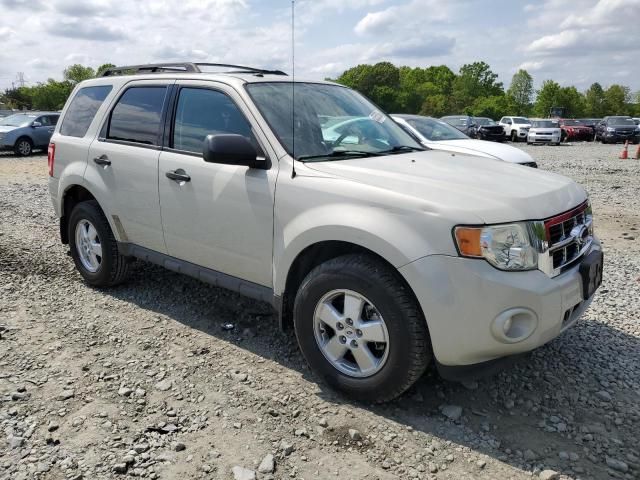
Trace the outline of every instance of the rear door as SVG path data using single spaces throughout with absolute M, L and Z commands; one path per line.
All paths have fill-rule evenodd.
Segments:
M 124 86 L 112 104 L 101 128 L 99 136 L 90 146 L 89 159 L 85 176 L 89 184 L 101 185 L 101 190 L 110 194 L 111 202 L 107 213 L 118 231 L 120 241 L 133 243 L 159 252 L 166 253 L 161 224 L 158 190 L 158 162 L 162 141 L 164 118 L 172 80 L 135 81 Z
M 242 166 L 207 163 L 202 156 L 204 138 L 209 134 L 230 133 L 246 136 L 259 151 L 263 151 L 266 141 L 243 101 L 233 89 L 224 85 L 209 88 L 196 81 L 182 80 L 176 84 L 177 94 L 167 148 L 160 154 L 159 177 L 160 204 L 165 238 L 169 255 L 180 259 L 265 286 L 272 286 L 273 212 L 277 162 L 268 170 L 254 169 Z M 189 175 L 189 181 L 178 181 L 167 178 L 166 173 L 177 171 Z

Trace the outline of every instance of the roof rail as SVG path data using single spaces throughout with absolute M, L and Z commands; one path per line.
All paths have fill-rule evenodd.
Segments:
M 282 70 L 268 70 L 245 66 L 231 64 L 207 63 L 175 62 L 177 63 L 167 63 L 147 64 L 126 66 L 114 67 L 106 69 L 101 76 L 128 75 L 147 73 L 163 73 L 167 72 L 178 73 L 204 73 L 200 67 L 222 67 L 232 69 L 221 73 L 251 73 L 259 75 L 267 74 L 276 75 L 287 75 Z

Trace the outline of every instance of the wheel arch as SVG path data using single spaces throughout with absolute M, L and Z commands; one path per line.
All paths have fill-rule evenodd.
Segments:
M 76 184 L 72 184 L 65 189 L 62 197 L 60 223 L 60 236 L 63 244 L 69 244 L 68 231 L 68 221 L 73 208 L 80 202 L 91 200 L 97 200 L 95 196 L 84 186 Z

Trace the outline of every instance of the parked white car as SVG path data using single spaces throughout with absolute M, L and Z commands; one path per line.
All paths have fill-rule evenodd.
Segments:
M 499 364 L 502 358 L 542 346 L 572 326 L 590 304 L 601 281 L 603 258 L 600 245 L 593 232 L 591 207 L 585 190 L 567 177 L 501 162 L 425 149 L 388 116 L 355 90 L 329 82 L 295 81 L 281 72 L 221 64 L 223 72 L 207 73 L 196 63 L 119 67 L 77 85 L 66 104 L 48 149 L 49 191 L 60 225 L 61 241 L 69 246 L 72 260 L 86 284 L 103 289 L 125 281 L 132 259 L 139 258 L 272 304 L 281 327 L 295 337 L 313 372 L 334 388 L 370 403 L 392 399 L 411 387 L 433 360 L 444 377 L 457 379 Z
M 528 135 L 528 131 L 531 126 L 531 123 L 529 119 L 525 117 L 513 116 L 506 116 L 501 118 L 499 123 L 503 128 L 507 137 L 511 139 L 511 142 L 526 141 Z
M 557 120 L 547 119 L 533 119 L 531 125 L 531 127 L 528 132 L 527 140 L 527 144 L 544 143 L 552 143 L 556 145 L 560 145 L 562 132 Z
M 470 138 L 444 121 L 429 117 L 404 114 L 391 114 L 392 118 L 402 127 L 422 144 L 430 149 L 447 151 L 500 160 L 507 162 L 533 167 L 537 167 L 535 160 L 527 153 L 520 149 L 500 143 L 474 139 Z

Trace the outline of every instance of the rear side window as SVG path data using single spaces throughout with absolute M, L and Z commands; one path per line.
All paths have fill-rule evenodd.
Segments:
M 181 88 L 177 105 L 173 133 L 173 148 L 183 151 L 198 153 L 202 153 L 203 145 L 205 137 L 210 134 L 238 134 L 246 137 L 257 147 L 256 143 L 251 131 L 251 126 L 236 105 L 226 94 L 213 90 L 193 88 Z
M 130 87 L 119 99 L 111 114 L 107 135 L 108 139 L 132 142 L 149 145 L 158 145 L 163 105 L 165 99 L 167 88 L 163 87 Z
M 113 86 L 108 85 L 104 86 L 84 87 L 79 90 L 71 102 L 64 117 L 59 133 L 63 135 L 77 137 L 84 137 L 96 113 L 111 90 Z

